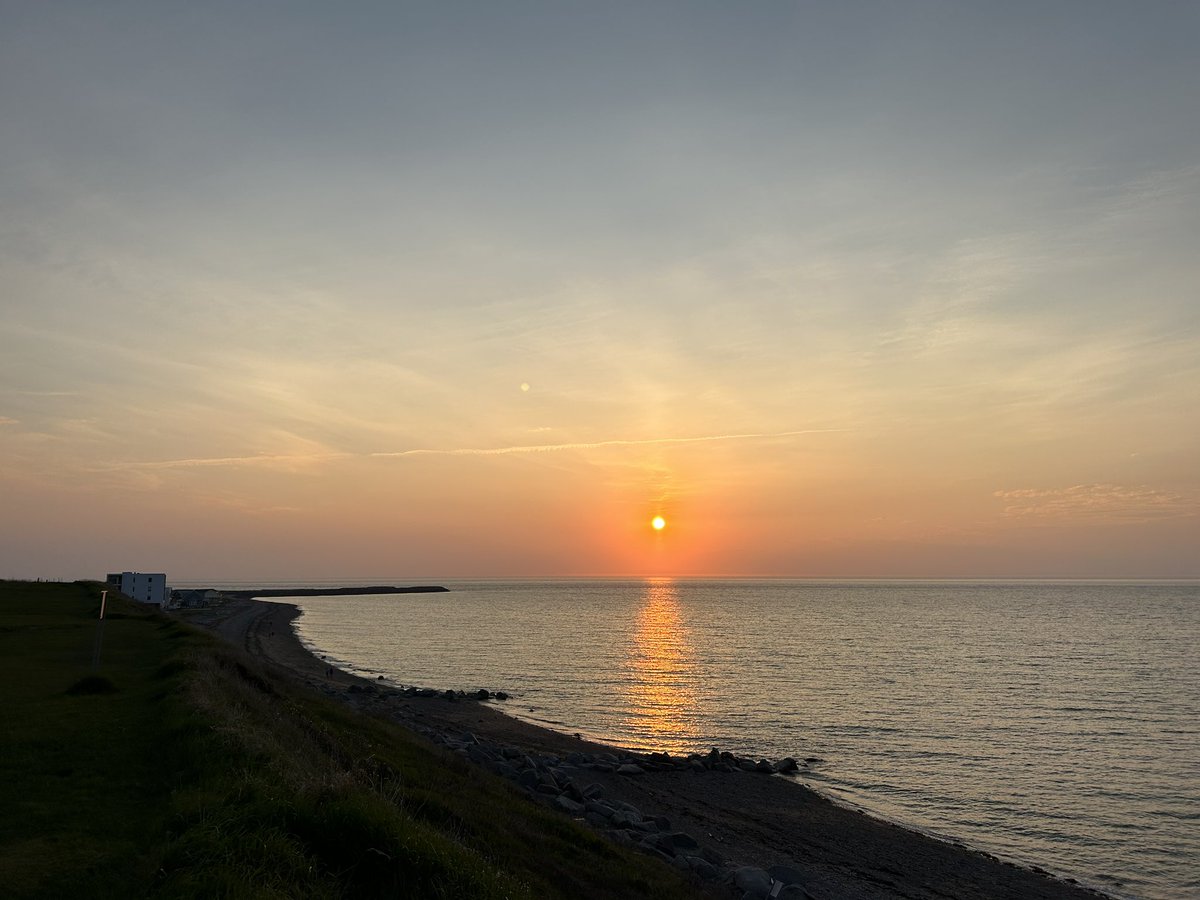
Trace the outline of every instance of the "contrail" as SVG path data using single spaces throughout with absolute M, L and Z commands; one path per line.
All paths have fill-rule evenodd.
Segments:
M 425 455 L 464 456 L 492 456 L 592 449 L 608 447 L 627 447 L 766 439 L 841 432 L 846 429 L 806 429 L 775 432 L 744 433 L 644 439 L 615 439 L 587 442 L 511 446 L 492 448 L 421 448 L 365 453 L 333 452 L 320 454 L 272 455 L 267 454 L 241 457 L 195 458 L 140 462 L 117 463 L 97 468 L 108 470 L 127 469 L 159 470 L 166 469 L 235 466 L 268 466 L 276 464 L 325 462 L 356 458 L 397 458 Z
M 117 463 L 96 468 L 109 470 L 120 469 L 162 469 L 204 467 L 239 466 L 268 465 L 279 463 L 322 462 L 351 457 L 355 454 L 341 453 L 326 453 L 324 454 L 292 455 L 259 455 L 242 457 L 198 458 L 122 463 Z
M 472 448 L 416 449 L 375 452 L 368 456 L 389 458 L 419 455 L 476 455 L 485 456 L 590 449 L 617 446 L 637 446 L 694 443 L 773 438 L 815 434 L 841 432 L 845 429 L 808 429 L 779 432 L 745 433 L 665 438 L 635 439 L 616 439 L 588 442 L 513 446 L 496 448 Z

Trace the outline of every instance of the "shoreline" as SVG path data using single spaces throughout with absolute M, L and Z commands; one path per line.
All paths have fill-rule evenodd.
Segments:
M 240 599 L 181 618 L 208 628 L 299 682 L 368 714 L 384 716 L 496 771 L 506 765 L 499 750 L 545 755 L 545 759 L 591 760 L 583 777 L 604 792 L 604 796 L 668 823 L 672 830 L 694 838 L 705 857 L 729 867 L 786 868 L 802 879 L 792 896 L 826 900 L 853 898 L 941 897 L 1064 900 L 1110 896 L 1097 889 L 973 849 L 957 841 L 919 831 L 831 799 L 800 782 L 725 765 L 713 770 L 607 745 L 551 729 L 507 714 L 495 705 L 426 689 L 420 695 L 335 669 L 304 646 L 292 625 L 301 612 L 294 604 L 263 600 Z M 558 806 L 598 826 L 607 825 L 583 813 L 583 797 L 575 810 L 563 794 Z M 634 775 L 616 772 L 620 761 L 642 770 Z

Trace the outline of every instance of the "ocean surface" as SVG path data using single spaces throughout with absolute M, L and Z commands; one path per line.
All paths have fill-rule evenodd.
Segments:
M 861 583 L 794 581 L 565 581 L 448 583 L 452 593 L 300 599 L 299 634 L 308 645 L 345 668 L 405 685 L 508 691 L 512 698 L 500 706 L 511 714 L 629 748 L 686 753 L 716 747 L 743 755 L 822 759 L 802 780 L 826 795 L 892 820 L 1079 880 L 1118 897 L 1179 898 L 1200 896 L 1200 585 L 1155 583 Z

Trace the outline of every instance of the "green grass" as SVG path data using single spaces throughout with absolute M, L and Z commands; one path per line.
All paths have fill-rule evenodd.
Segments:
M 698 893 L 668 867 L 614 846 L 580 826 L 530 802 L 510 786 L 386 721 L 362 716 L 312 693 L 297 690 L 207 634 L 111 595 L 106 620 L 98 625 L 99 585 L 0 582 L 0 881 L 7 897 L 570 897 L 574 898 L 689 897 Z

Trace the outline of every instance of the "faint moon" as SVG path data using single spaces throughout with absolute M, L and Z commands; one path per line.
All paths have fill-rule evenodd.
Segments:
M 521 383 L 520 388 L 521 392 L 528 392 L 530 389 L 530 385 L 527 383 Z

